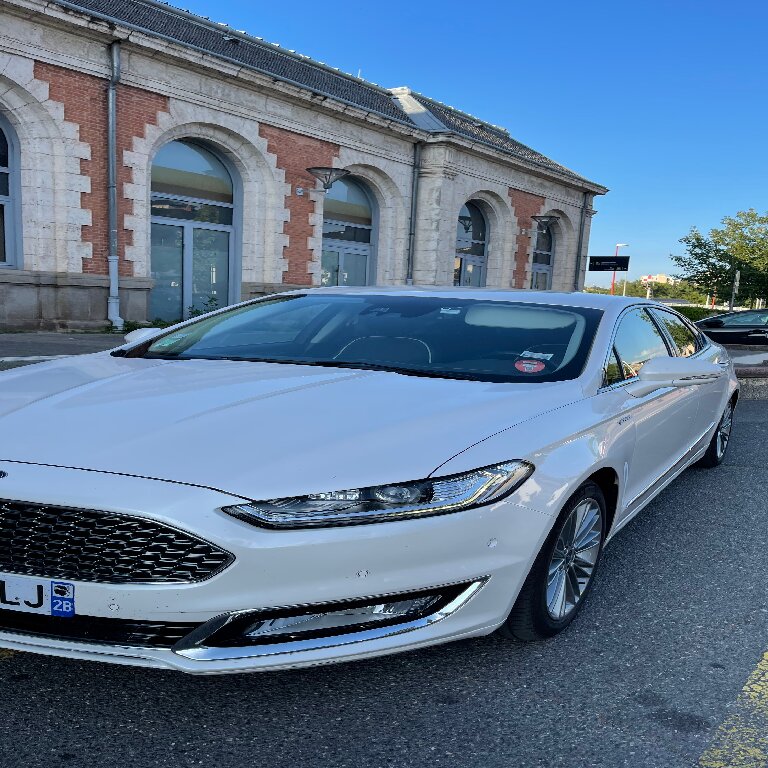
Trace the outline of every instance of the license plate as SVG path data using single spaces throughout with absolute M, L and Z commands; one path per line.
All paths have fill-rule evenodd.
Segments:
M 75 585 L 69 582 L 41 579 L 30 577 L 0 574 L 0 609 L 63 617 L 73 617 L 75 613 Z

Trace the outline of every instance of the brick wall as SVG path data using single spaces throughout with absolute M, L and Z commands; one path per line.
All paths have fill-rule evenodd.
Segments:
M 288 243 L 284 248 L 283 257 L 287 262 L 287 268 L 283 275 L 283 283 L 298 285 L 311 285 L 311 275 L 307 269 L 313 255 L 310 249 L 309 240 L 314 234 L 310 217 L 316 213 L 314 201 L 310 198 L 309 191 L 315 188 L 317 180 L 306 171 L 306 167 L 319 166 L 331 167 L 340 150 L 338 145 L 269 126 L 263 125 L 259 128 L 261 137 L 267 140 L 268 151 L 277 156 L 277 167 L 284 170 L 286 183 L 290 185 L 290 193 L 286 198 L 286 206 L 290 213 L 290 219 L 283 224 L 283 233 L 288 236 Z M 296 187 L 304 187 L 305 193 L 302 197 L 295 194 Z
M 530 288 L 526 283 L 526 270 L 531 242 L 536 232 L 537 227 L 531 216 L 541 214 L 546 198 L 512 188 L 509 188 L 509 194 L 518 223 L 518 234 L 516 238 L 516 247 L 515 264 L 513 276 L 514 288 Z M 525 236 L 519 232 L 524 229 L 529 233 Z
M 49 83 L 49 98 L 64 105 L 64 119 L 79 126 L 79 140 L 89 145 L 91 150 L 90 159 L 82 159 L 80 172 L 91 179 L 91 192 L 81 192 L 81 207 L 91 212 L 91 225 L 82 227 L 82 241 L 92 244 L 92 257 L 83 261 L 82 269 L 84 273 L 107 274 L 109 235 L 107 212 L 108 185 L 107 178 L 107 80 L 40 62 L 35 62 L 35 78 Z M 167 97 L 119 84 L 117 97 L 118 131 L 118 207 L 119 273 L 125 277 L 133 274 L 132 263 L 124 260 L 125 244 L 132 244 L 132 234 L 121 227 L 125 214 L 134 215 L 133 203 L 122 196 L 123 185 L 132 181 L 132 170 L 121 163 L 122 151 L 131 149 L 134 137 L 143 136 L 147 125 L 154 125 L 159 111 L 168 111 Z

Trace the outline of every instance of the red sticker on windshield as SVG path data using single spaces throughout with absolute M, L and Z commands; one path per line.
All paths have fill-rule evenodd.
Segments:
M 538 373 L 545 369 L 545 364 L 538 360 L 519 360 L 515 362 L 515 368 L 519 371 L 525 373 Z

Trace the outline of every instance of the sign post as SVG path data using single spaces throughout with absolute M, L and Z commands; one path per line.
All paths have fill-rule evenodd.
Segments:
M 732 312 L 734 307 L 736 296 L 738 295 L 740 283 L 740 270 L 736 270 L 734 274 L 733 282 L 732 287 L 732 291 L 729 308 L 729 311 Z

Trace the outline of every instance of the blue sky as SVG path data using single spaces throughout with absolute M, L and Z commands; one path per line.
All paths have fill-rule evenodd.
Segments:
M 644 0 L 519 2 L 498 0 L 483 3 L 388 0 L 387 4 L 329 0 L 324 2 L 254 3 L 241 0 L 173 0 L 176 5 L 292 49 L 386 87 L 405 85 L 510 130 L 513 137 L 610 189 L 608 195 L 597 199 L 590 243 L 590 255 L 611 255 L 617 241 L 631 244 L 622 252 L 631 256 L 630 279 L 646 274 L 673 270 L 667 255 L 682 251 L 678 241 L 693 224 L 704 230 L 717 226 L 722 217 L 750 207 L 768 211 L 768 112 L 766 39 L 768 4 L 757 0 Z M 588 275 L 588 284 L 604 284 L 609 275 Z

